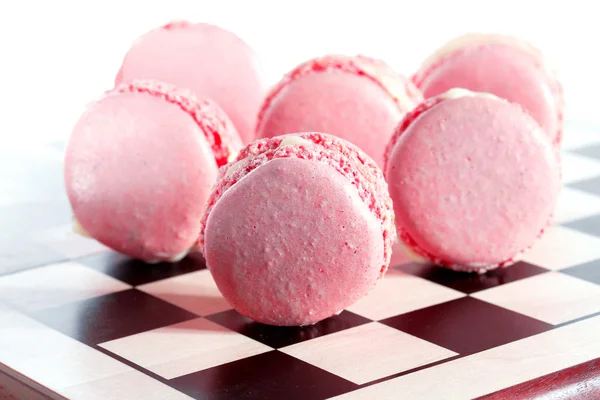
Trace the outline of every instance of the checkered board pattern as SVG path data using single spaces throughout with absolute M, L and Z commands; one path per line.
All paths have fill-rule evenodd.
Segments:
M 352 399 L 411 398 L 475 398 L 600 357 L 600 131 L 572 123 L 567 131 L 563 162 L 565 187 L 558 205 L 556 223 L 523 261 L 511 267 L 477 276 L 406 262 L 396 250 L 392 269 L 369 295 L 335 317 L 304 328 L 276 328 L 255 323 L 234 311 L 219 293 L 201 258 L 188 258 L 176 264 L 146 265 L 126 258 L 71 232 L 71 215 L 62 186 L 62 145 L 8 152 L 0 156 L 0 175 L 9 188 L 0 194 L 0 365 L 5 392 L 18 381 L 31 388 L 25 398 L 122 399 L 316 399 L 336 397 Z

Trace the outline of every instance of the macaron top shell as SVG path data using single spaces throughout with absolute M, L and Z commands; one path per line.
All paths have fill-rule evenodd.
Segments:
M 292 326 L 313 324 L 338 312 L 352 304 L 371 290 L 388 267 L 393 233 L 393 214 L 386 184 L 379 169 L 357 149 L 346 146 L 342 140 L 319 134 L 301 134 L 260 140 L 245 148 L 234 162 L 221 169 L 219 180 L 207 205 L 201 232 L 201 248 L 218 288 L 237 311 L 259 322 L 273 325 Z
M 197 240 L 203 207 L 217 175 L 219 163 L 224 163 L 231 152 L 239 149 L 239 138 L 224 113 L 208 100 L 199 101 L 170 86 L 154 82 L 141 81 L 118 87 L 89 105 L 73 129 L 66 152 L 64 174 L 67 193 L 78 225 L 90 236 L 121 253 L 146 261 L 168 261 L 180 259 Z
M 546 131 L 555 145 L 562 141 L 564 97 L 563 91 L 554 71 L 549 68 L 540 51 L 524 41 L 511 37 L 499 35 L 469 34 L 453 40 L 434 53 L 421 67 L 413 78 L 416 85 L 422 90 L 425 97 L 433 97 L 453 88 L 458 87 L 480 92 L 488 92 L 522 105 Z
M 351 57 L 335 55 L 311 60 L 299 66 L 285 76 L 268 94 L 259 114 L 256 133 L 259 138 L 275 137 L 282 134 L 309 131 L 317 131 L 330 133 L 356 144 L 381 166 L 383 156 L 383 148 L 394 128 L 405 112 L 411 109 L 422 100 L 420 93 L 409 80 L 397 74 L 383 62 L 362 56 Z
M 161 98 L 178 106 L 191 117 L 200 128 L 213 153 L 217 166 L 224 166 L 243 146 L 240 137 L 232 122 L 222 109 L 211 100 L 197 96 L 188 89 L 179 89 L 172 85 L 150 80 L 137 80 L 132 83 L 121 84 L 108 93 L 146 93 L 152 96 Z
M 521 107 L 488 95 L 468 94 L 463 91 L 460 96 L 449 94 L 429 99 L 405 117 L 389 145 L 386 173 L 394 206 L 399 237 L 412 252 L 432 262 L 459 270 L 480 271 L 511 264 L 534 243 L 551 221 L 561 183 L 556 152 L 539 126 Z
M 402 76 L 398 74 L 384 61 L 361 55 L 354 56 L 338 55 L 329 55 L 309 60 L 299 65 L 283 77 L 269 92 L 260 110 L 257 123 L 257 130 L 259 130 L 264 119 L 264 115 L 280 92 L 286 88 L 290 83 L 314 73 L 341 72 L 365 77 L 385 91 L 390 96 L 400 109 L 409 110 L 413 108 L 415 104 L 420 102 L 423 98 L 418 89 Z
M 204 255 L 218 288 L 229 302 L 242 314 L 262 323 L 287 326 L 307 325 L 328 317 L 355 302 L 372 288 L 379 275 L 384 254 L 379 222 L 342 175 L 334 173 L 328 165 L 295 158 L 273 160 L 257 169 L 226 192 L 214 207 L 208 219 Z M 242 198 L 245 207 L 239 207 Z
M 328 134 L 316 133 L 298 133 L 278 136 L 274 138 L 257 140 L 243 148 L 228 165 L 219 170 L 219 178 L 206 204 L 198 243 L 201 250 L 204 245 L 204 230 L 212 209 L 226 191 L 254 170 L 272 160 L 279 158 L 297 158 L 310 160 L 326 164 L 350 181 L 357 191 L 360 199 L 365 203 L 380 222 L 382 235 L 386 244 L 384 256 L 382 262 L 381 275 L 385 273 L 391 256 L 390 249 L 395 233 L 392 202 L 388 193 L 388 187 L 381 169 L 362 151 L 347 141 Z
M 249 142 L 253 139 L 257 113 L 267 89 L 267 83 L 263 75 L 262 66 L 253 50 L 235 34 L 214 25 L 181 21 L 177 21 L 151 31 L 138 38 L 126 55 L 115 80 L 116 85 L 138 79 L 154 79 L 167 82 L 181 88 L 189 88 L 197 96 L 207 96 L 223 109 L 231 119 L 244 142 Z

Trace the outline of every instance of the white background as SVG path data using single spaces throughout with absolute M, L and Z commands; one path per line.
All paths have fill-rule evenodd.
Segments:
M 597 52 L 600 26 L 594 0 L 553 1 L 521 0 L 378 1 L 374 0 L 352 1 L 305 0 L 301 1 L 123 1 L 36 1 L 0 0 L 0 146 L 20 146 L 42 141 L 48 142 L 67 138 L 83 107 L 113 85 L 113 80 L 124 54 L 137 36 L 174 18 L 213 23 L 235 32 L 255 49 L 263 61 L 268 78 L 274 82 L 285 72 L 306 59 L 332 52 L 353 54 L 360 53 L 384 59 L 402 73 L 410 74 L 429 53 L 451 37 L 472 31 L 495 32 L 520 36 L 541 48 L 556 67 L 564 83 L 567 103 L 567 118 L 600 123 L 598 104 L 600 58 Z

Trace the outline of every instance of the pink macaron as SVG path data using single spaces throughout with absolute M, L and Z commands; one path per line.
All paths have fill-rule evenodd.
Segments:
M 436 264 L 457 270 L 482 272 L 514 263 L 529 249 L 542 234 L 551 221 L 561 184 L 560 169 L 557 151 L 537 122 L 520 106 L 486 93 L 475 93 L 462 89 L 453 89 L 441 95 L 428 99 L 405 117 L 399 126 L 388 147 L 385 172 L 394 206 L 398 236 L 410 258 Z
M 198 97 L 207 97 L 215 101 L 228 115 L 237 129 L 243 141 L 247 143 L 253 140 L 257 113 L 267 89 L 267 84 L 263 76 L 262 67 L 255 52 L 241 39 L 233 33 L 209 24 L 180 21 L 171 23 L 150 31 L 139 38 L 128 51 L 116 78 L 116 84 L 137 79 L 155 79 L 172 84 L 178 87 L 191 89 Z
M 165 84 L 151 81 L 136 81 L 130 84 L 121 85 L 89 105 L 74 127 L 66 152 L 64 171 L 65 185 L 75 218 L 75 230 L 91 237 L 123 254 L 149 262 L 176 261 L 184 257 L 197 242 L 202 212 L 218 173 L 218 168 L 226 163 L 242 146 L 240 138 L 224 112 L 209 99 L 199 100 L 190 93 Z
M 454 39 L 433 53 L 422 65 L 413 78 L 414 82 L 422 91 L 425 97 L 431 97 L 445 92 L 453 88 L 463 88 L 478 92 L 487 92 L 523 106 L 545 130 L 554 144 L 559 145 L 562 139 L 564 102 L 562 87 L 554 72 L 548 65 L 540 51 L 528 43 L 512 37 L 492 34 L 469 34 Z
M 259 140 L 245 147 L 230 164 L 220 170 L 219 179 L 209 200 L 203 219 L 199 244 L 210 270 L 221 293 L 238 312 L 256 321 L 270 325 L 295 326 L 312 324 L 338 313 L 368 293 L 385 272 L 389 264 L 394 233 L 392 205 L 382 171 L 367 155 L 355 146 L 334 136 L 317 133 L 300 133 Z
M 422 100 L 421 94 L 408 79 L 396 73 L 383 61 L 361 56 L 352 57 L 337 55 L 331 55 L 310 60 L 300 65 L 286 75 L 271 91 L 264 102 L 259 114 L 256 133 L 257 138 L 268 138 L 289 133 L 312 131 L 327 132 L 349 141 L 358 146 L 382 166 L 385 147 L 397 124 L 405 113 L 410 110 Z

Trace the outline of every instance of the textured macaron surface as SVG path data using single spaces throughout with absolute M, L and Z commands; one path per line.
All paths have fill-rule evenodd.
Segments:
M 318 134 L 301 134 L 260 140 L 245 148 L 234 162 L 221 170 L 219 180 L 207 205 L 201 236 L 201 247 L 218 287 L 231 304 L 241 313 L 257 321 L 275 325 L 302 325 L 311 324 L 330 316 L 353 303 L 367 293 L 386 270 L 390 257 L 393 217 L 387 187 L 380 170 L 359 150 L 335 137 Z
M 204 229 L 212 208 L 227 190 L 255 169 L 273 159 L 280 158 L 299 158 L 324 163 L 330 166 L 349 180 L 358 192 L 359 196 L 380 221 L 382 233 L 386 242 L 386 250 L 390 246 L 393 238 L 394 224 L 392 203 L 388 193 L 388 187 L 381 169 L 362 151 L 344 140 L 331 135 L 319 133 L 301 133 L 285 135 L 268 139 L 257 140 L 243 148 L 229 165 L 220 169 L 219 178 L 207 203 L 200 238 L 200 246 L 202 246 Z M 282 144 L 283 140 L 299 138 L 309 143 L 288 146 Z M 390 255 L 386 252 L 385 259 L 382 265 L 387 265 Z M 387 268 L 382 266 L 382 274 Z
M 435 263 L 465 270 L 487 269 L 510 263 L 533 244 L 550 222 L 560 187 L 560 175 L 556 153 L 537 122 L 517 105 L 494 98 L 478 96 L 467 96 L 453 99 L 430 99 L 407 115 L 389 149 L 386 175 L 394 204 L 396 223 L 400 239 L 415 253 Z
M 136 82 L 135 84 L 120 86 L 89 105 L 73 129 L 65 156 L 65 184 L 75 217 L 80 225 L 95 239 L 120 252 L 147 261 L 169 260 L 187 251 L 197 238 L 202 210 L 218 172 L 217 159 L 213 150 L 219 143 L 230 142 L 226 130 L 219 130 L 227 124 L 218 112 L 207 122 L 199 122 L 199 118 L 215 110 L 211 104 L 197 101 L 170 86 L 151 82 Z M 206 126 L 215 127 L 214 131 L 205 130 Z M 224 157 L 222 149 L 216 153 Z
M 116 85 L 138 79 L 154 79 L 167 82 L 181 88 L 188 88 L 200 97 L 205 96 L 216 102 L 230 117 L 244 142 L 249 142 L 253 139 L 257 113 L 267 89 L 267 84 L 263 76 L 262 67 L 255 52 L 241 39 L 233 33 L 213 25 L 200 23 L 196 24 L 183 21 L 169 24 L 151 31 L 140 37 L 128 51 L 116 78 Z
M 179 89 L 172 85 L 150 80 L 137 80 L 132 82 L 119 85 L 114 89 L 115 92 L 128 93 L 146 93 L 153 96 L 158 97 L 178 106 L 192 117 L 201 130 L 206 140 L 212 149 L 216 163 L 219 167 L 225 165 L 231 157 L 243 147 L 241 139 L 234 125 L 222 109 L 210 99 L 197 96 L 187 89 Z
M 264 102 L 258 118 L 257 137 L 266 138 L 289 133 L 316 131 L 330 133 L 356 144 L 376 161 L 378 165 L 382 165 L 383 149 L 395 126 L 403 115 L 422 100 L 420 93 L 409 80 L 397 74 L 383 62 L 365 57 L 327 56 L 304 63 L 286 75 L 271 91 Z
M 486 41 L 482 39 L 472 41 L 466 40 L 462 46 L 456 45 L 453 51 L 443 53 L 442 57 L 423 67 L 415 77 L 415 82 L 422 91 L 425 97 L 432 97 L 457 87 L 479 92 L 488 92 L 523 106 L 546 131 L 554 143 L 560 143 L 562 135 L 563 104 L 562 89 L 556 78 L 538 54 L 522 45 L 490 36 Z

